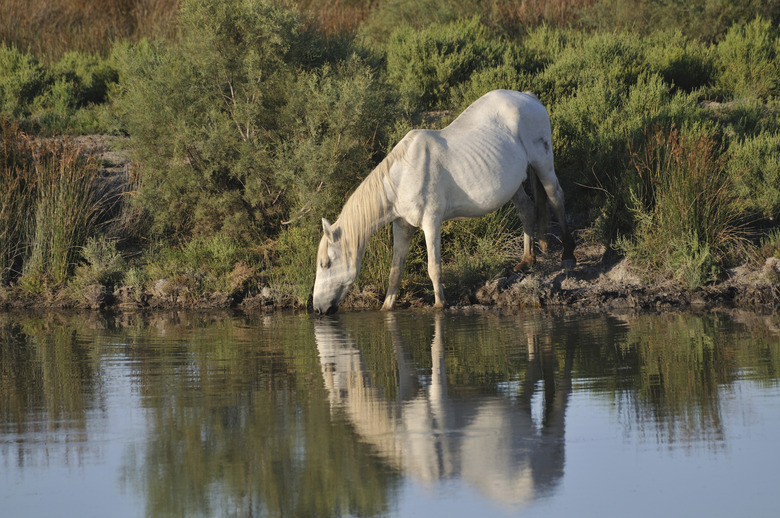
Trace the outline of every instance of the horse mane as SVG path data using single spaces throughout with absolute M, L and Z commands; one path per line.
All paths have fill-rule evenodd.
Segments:
M 390 167 L 397 161 L 403 159 L 410 139 L 404 138 L 393 149 L 358 186 L 346 202 L 335 224 L 341 229 L 342 235 L 340 241 L 345 257 L 349 257 L 351 261 L 356 261 L 360 253 L 364 250 L 369 238 L 379 229 L 383 218 L 391 208 L 394 189 L 389 181 L 391 193 L 387 191 L 385 180 L 389 178 Z

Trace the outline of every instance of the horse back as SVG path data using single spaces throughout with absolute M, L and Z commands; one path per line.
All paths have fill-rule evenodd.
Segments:
M 396 210 L 410 223 L 416 226 L 425 214 L 434 212 L 442 215 L 444 219 L 477 216 L 495 210 L 508 201 L 521 186 L 526 177 L 526 170 L 529 164 L 535 168 L 546 161 L 551 164 L 550 125 L 546 110 L 534 96 L 518 92 L 494 91 L 477 100 L 454 121 L 441 131 L 427 130 L 413 130 L 402 140 L 403 158 L 396 162 Z
M 525 149 L 531 164 L 552 159 L 551 127 L 548 112 L 539 100 L 531 93 L 506 90 L 494 90 L 484 95 L 474 102 L 442 132 L 469 139 L 471 133 L 505 131 L 516 139 Z

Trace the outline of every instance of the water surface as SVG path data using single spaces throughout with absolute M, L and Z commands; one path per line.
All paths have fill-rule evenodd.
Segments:
M 516 314 L 459 315 L 403 311 L 392 313 L 350 313 L 319 319 L 303 314 L 164 313 L 102 317 L 94 314 L 0 315 L 0 516 L 427 516 L 433 514 L 454 516 L 659 516 L 777 516 L 780 512 L 780 448 L 780 317 L 750 313 L 633 315 L 527 311 Z

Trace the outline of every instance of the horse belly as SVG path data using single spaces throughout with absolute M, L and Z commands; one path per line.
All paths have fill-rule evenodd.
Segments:
M 527 160 L 521 147 L 508 137 L 484 139 L 475 138 L 451 155 L 447 169 L 451 178 L 451 186 L 448 198 L 445 219 L 461 217 L 476 217 L 495 211 L 511 200 L 512 196 L 521 188 L 526 176 Z

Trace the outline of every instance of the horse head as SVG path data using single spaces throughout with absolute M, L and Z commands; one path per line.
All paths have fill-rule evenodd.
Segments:
M 344 236 L 342 230 L 337 226 L 338 222 L 332 226 L 324 217 L 322 221 L 323 233 L 317 255 L 317 269 L 313 292 L 313 308 L 316 314 L 330 314 L 335 312 L 351 287 L 359 271 L 360 254 L 349 254 L 348 249 L 343 242 Z

